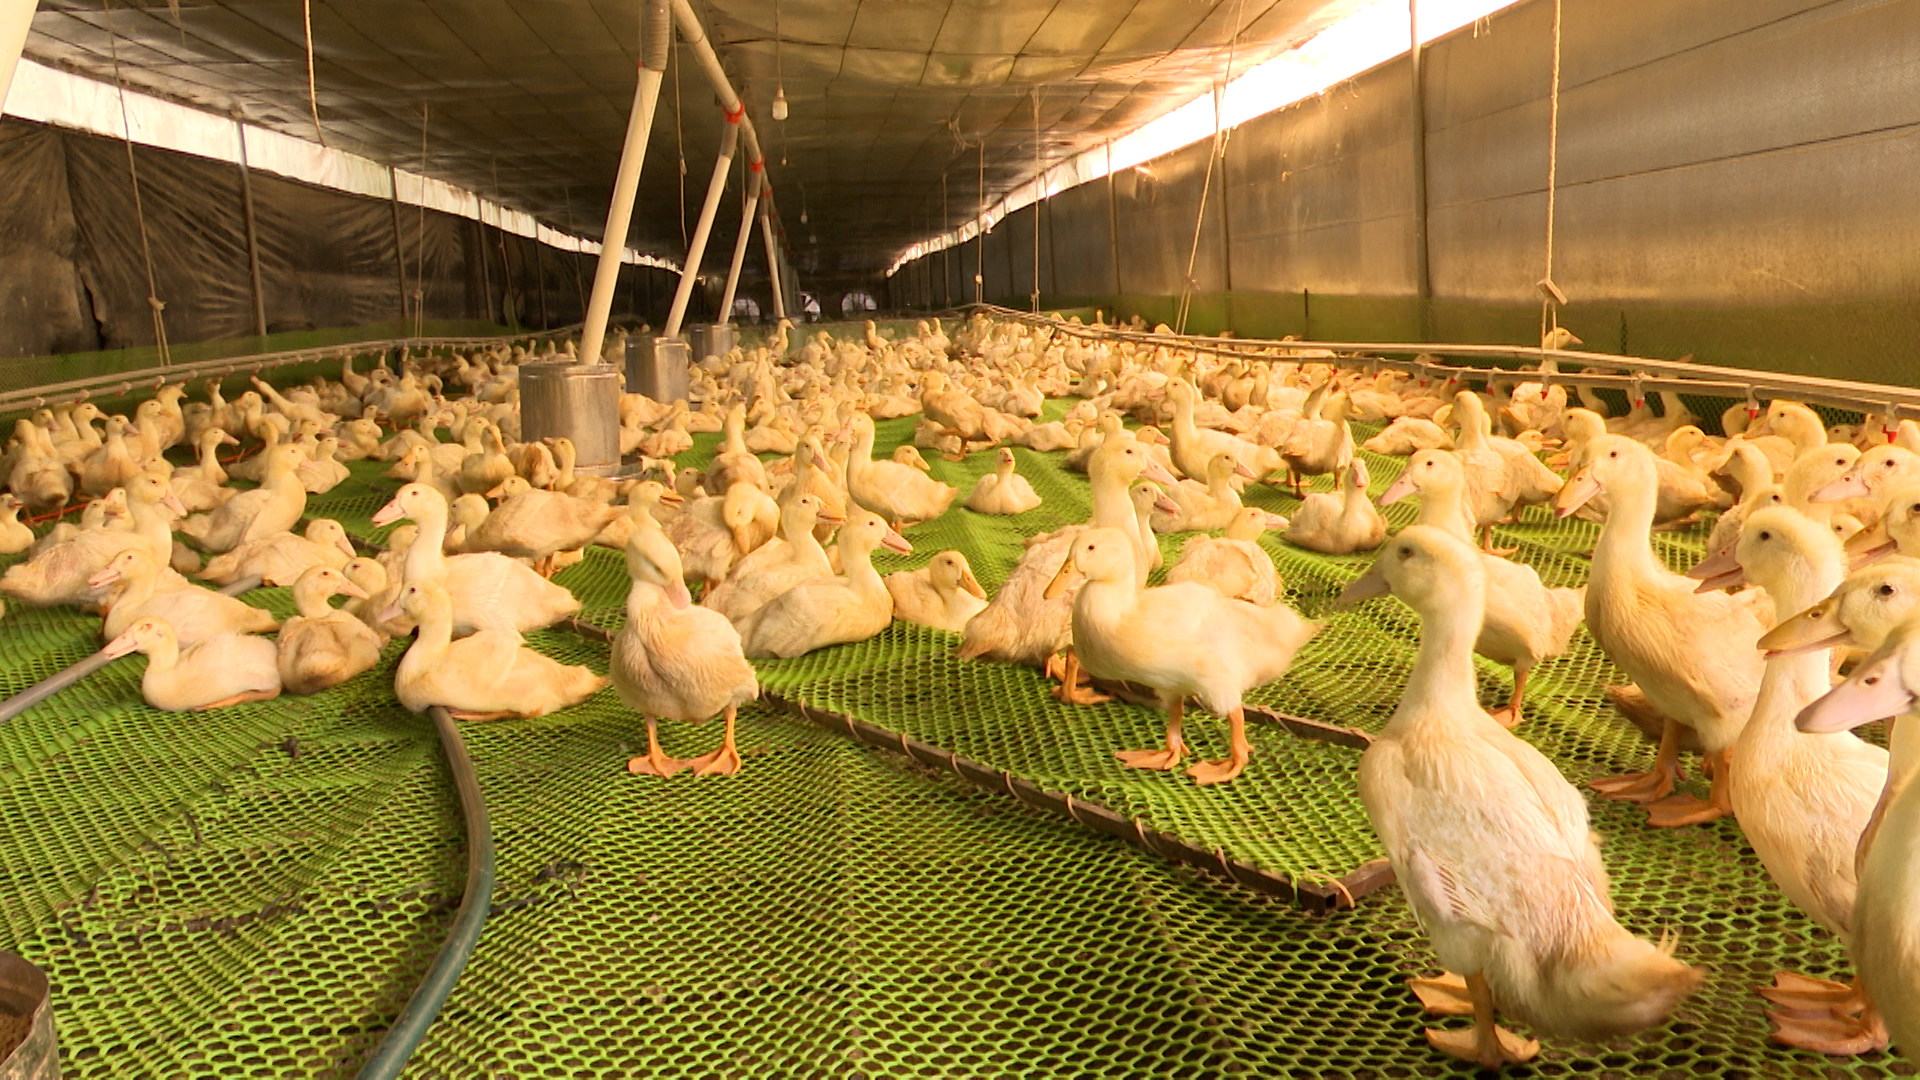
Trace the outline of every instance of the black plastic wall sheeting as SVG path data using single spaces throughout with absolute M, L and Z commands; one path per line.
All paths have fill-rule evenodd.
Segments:
M 0 125 L 0 356 L 33 356 L 151 346 L 155 338 L 139 225 L 143 221 L 170 344 L 238 339 L 256 332 L 239 166 L 144 146 L 133 147 L 141 210 L 137 215 L 125 142 L 9 118 Z M 411 206 L 391 202 L 324 189 L 256 171 L 251 174 L 266 325 L 268 333 L 391 322 L 415 316 L 417 291 L 427 320 L 484 320 L 513 327 L 546 328 L 580 322 L 596 259 L 564 251 L 458 216 Z M 663 322 L 676 278 L 667 271 L 627 265 L 615 296 L 614 313 Z M 710 318 L 714 300 L 696 290 L 692 318 Z

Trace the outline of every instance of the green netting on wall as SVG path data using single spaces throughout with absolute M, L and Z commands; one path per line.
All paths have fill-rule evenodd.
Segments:
M 1357 911 L 1315 918 L 760 705 L 741 715 L 741 776 L 663 781 L 624 773 L 645 734 L 610 691 L 555 717 L 466 727 L 500 852 L 494 912 L 473 962 L 409 1072 L 420 1077 L 1468 1076 L 1427 1048 L 1403 977 L 1435 969 L 1397 889 L 1374 893 Z M 380 669 L 331 692 L 196 715 L 158 714 L 138 700 L 139 658 L 124 660 L 0 730 L 0 943 L 48 969 L 68 1076 L 344 1076 L 374 1043 L 440 944 L 460 891 L 465 855 L 456 801 L 429 721 L 397 708 L 389 684 L 398 642 Z M 1275 870 L 1340 872 L 1378 852 L 1351 792 L 1355 751 L 1255 726 L 1255 763 L 1241 781 L 1205 792 L 1176 774 L 1134 774 L 1112 762 L 1112 749 L 1153 744 L 1161 721 L 1149 709 L 1056 706 L 1033 673 L 951 658 L 952 636 L 898 625 L 873 642 L 761 667 L 768 686 L 1089 797 Z M 1550 1043 L 1537 1063 L 1509 1075 L 1911 1075 L 1886 1054 L 1843 1063 L 1767 1048 L 1755 986 L 1777 966 L 1839 975 L 1844 952 L 1777 895 L 1733 824 L 1654 832 L 1633 807 L 1593 803 L 1622 919 L 1639 932 L 1678 931 L 1682 956 L 1713 974 L 1667 1029 L 1603 1048 Z M 1411 616 L 1388 601 L 1334 616 L 1291 675 L 1256 696 L 1285 712 L 1372 730 L 1390 711 L 1411 656 Z M 1574 778 L 1645 763 L 1652 751 L 1605 712 L 1599 685 L 1617 677 L 1580 637 L 1573 654 L 1538 669 L 1522 731 Z M 916 566 L 945 546 L 961 548 L 990 589 L 1007 573 L 1021 534 L 1085 516 L 1084 481 L 1023 450 L 1020 465 L 1050 503 L 1022 519 L 982 519 L 963 510 L 909 532 L 917 553 L 881 567 Z M 0 623 L 0 689 L 15 691 L 97 646 L 96 619 L 14 607 Z M 1552 584 L 1579 581 L 1592 526 L 1541 520 L 1504 532 Z M 1295 551 L 1269 536 L 1292 603 L 1315 617 L 1366 557 L 1334 559 Z M 597 551 L 562 575 L 601 625 L 615 625 L 625 585 L 615 553 Z M 363 536 L 390 483 L 360 464 L 351 483 L 309 507 Z M 572 632 L 540 631 L 533 647 L 604 671 L 606 647 Z M 665 725 L 666 749 L 685 758 L 717 745 L 717 725 Z M 964 483 L 990 466 L 978 455 L 933 470 Z M 1198 749 L 1221 750 L 1217 724 L 1194 717 Z M 1487 701 L 1505 697 L 1504 670 L 1482 669 Z M 1390 482 L 1398 463 L 1370 457 L 1377 485 Z M 249 595 L 284 615 L 285 589 Z M 1676 563 L 1697 539 L 1662 541 Z M 1257 496 L 1284 512 L 1289 496 Z

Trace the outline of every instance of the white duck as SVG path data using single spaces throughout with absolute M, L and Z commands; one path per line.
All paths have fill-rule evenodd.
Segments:
M 381 616 L 389 619 L 402 613 L 417 622 L 418 634 L 395 670 L 395 695 L 406 708 L 419 713 L 434 705 L 445 707 L 456 719 L 473 720 L 534 717 L 575 705 L 602 689 L 610 682 L 584 666 L 563 665 L 524 646 L 519 633 L 507 628 L 483 628 L 464 638 L 453 640 L 454 611 L 448 592 L 437 580 L 410 576 L 395 604 Z M 415 549 L 426 546 L 425 526 Z
M 874 422 L 865 413 L 856 413 L 852 420 L 854 442 L 848 461 L 847 477 L 849 494 L 856 504 L 883 516 L 890 524 L 899 527 L 932 519 L 943 514 L 958 494 L 958 490 L 912 468 L 887 459 L 874 460 L 872 456 L 875 435 Z
M 311 567 L 322 566 L 340 569 L 357 554 L 343 527 L 333 519 L 317 518 L 310 521 L 302 536 L 284 532 L 246 542 L 210 560 L 197 576 L 216 585 L 227 585 L 249 576 L 258 576 L 266 586 L 291 586 Z
M 1150 515 L 1151 528 L 1157 533 L 1223 530 L 1243 509 L 1241 498 L 1234 486 L 1235 477 L 1248 475 L 1231 453 L 1221 452 L 1210 461 L 1202 481 L 1183 479 L 1164 492 L 1175 509 Z
M 1817 649 L 1769 659 L 1751 715 L 1733 748 L 1730 802 L 1744 834 L 1770 875 L 1794 904 L 1828 931 L 1848 939 L 1854 906 L 1856 849 L 1888 778 L 1888 753 L 1849 734 L 1806 735 L 1794 729 L 1799 712 L 1829 689 L 1830 657 Z M 1799 612 L 1831 593 L 1841 584 L 1845 557 L 1832 530 L 1788 507 L 1755 512 L 1742 530 L 1736 556 L 1746 576 L 1767 590 L 1779 612 Z M 1762 994 L 1785 1008 L 1769 1015 L 1776 1026 L 1771 1038 L 1786 1045 L 1832 1055 L 1854 1054 L 1885 1047 L 1886 1035 L 1870 1002 L 1861 1002 L 1858 1019 L 1844 1015 L 1808 1020 L 1801 1013 L 1829 997 L 1833 984 L 1810 983 L 1802 976 L 1782 972 Z
M 1850 951 L 1864 995 L 1874 1003 L 1893 1042 L 1905 1047 L 1920 1045 L 1920 936 L 1913 931 L 1920 923 L 1920 788 L 1910 772 L 1892 777 L 1862 844 L 1852 916 Z M 1880 718 L 1893 722 L 1896 755 L 1902 740 L 1900 729 L 1915 722 L 1910 718 L 1920 706 L 1920 618 L 1910 617 L 1891 632 L 1880 648 L 1842 683 L 1801 712 L 1795 723 L 1802 733 L 1823 734 L 1845 731 Z
M 1428 1029 L 1427 1041 L 1443 1053 L 1490 1070 L 1531 1060 L 1539 1047 L 1497 1026 L 1495 1006 L 1523 1019 L 1541 1033 L 1593 1041 L 1660 1024 L 1702 975 L 1620 925 L 1613 915 L 1607 877 L 1581 796 L 1541 753 L 1497 724 L 1478 706 L 1472 651 L 1486 604 L 1484 563 L 1470 544 L 1432 527 L 1414 525 L 1389 542 L 1372 568 L 1344 590 L 1343 604 L 1392 591 L 1421 615 L 1419 652 L 1398 708 L 1361 757 L 1359 791 L 1410 906 L 1451 978 L 1415 981 L 1416 993 L 1438 1011 L 1473 1014 L 1471 1030 Z
M 103 654 L 112 659 L 138 651 L 149 657 L 141 682 L 143 699 L 152 707 L 167 711 L 199 711 L 276 698 L 280 691 L 274 642 L 264 638 L 237 634 L 221 634 L 184 648 L 176 637 L 173 626 L 160 617 L 139 618 L 104 647 Z
M 277 635 L 277 664 L 282 685 L 289 694 L 314 694 L 346 682 L 377 664 L 385 638 L 352 613 L 331 607 L 327 600 L 335 594 L 366 601 L 370 594 L 340 570 L 326 566 L 312 566 L 299 576 L 292 589 L 298 614 L 284 621 Z
M 107 527 L 82 529 L 67 539 L 52 544 L 0 574 L 0 593 L 36 606 L 87 603 L 97 596 L 87 582 L 90 576 L 104 568 L 114 555 L 133 547 L 144 547 L 161 566 L 171 560 L 172 544 L 170 524 L 173 516 L 182 510 L 164 479 L 155 473 L 142 472 L 129 483 L 124 496 L 133 525 L 131 530 Z
M 1194 580 L 1213 588 L 1224 596 L 1263 606 L 1273 603 L 1283 585 L 1271 557 L 1256 541 L 1259 536 L 1274 525 L 1274 516 L 1256 507 L 1245 507 L 1226 528 L 1224 537 L 1196 536 L 1189 539 L 1165 577 L 1168 584 Z
M 964 554 L 957 550 L 939 552 L 923 569 L 900 571 L 886 575 L 884 581 L 894 603 L 894 618 L 955 633 L 963 632 L 968 621 L 987 606 L 986 594 L 978 582 Z
M 1242 697 L 1247 689 L 1283 676 L 1300 647 L 1320 629 L 1281 603 L 1264 607 L 1225 597 L 1209 586 L 1187 581 L 1143 590 L 1135 567 L 1135 539 L 1119 530 L 1092 527 L 1073 540 L 1070 557 L 1047 588 L 1050 595 L 1064 593 L 1075 570 L 1085 577 L 1073 599 L 1073 647 L 1081 665 L 1095 677 L 1136 683 L 1153 689 L 1169 718 L 1165 750 L 1121 751 L 1116 757 L 1130 767 L 1163 770 L 1177 769 L 1185 755 L 1182 727 L 1185 698 L 1195 695 L 1209 711 L 1230 720 L 1229 755 L 1225 760 L 1201 762 L 1186 771 L 1201 786 L 1231 781 L 1247 767 L 1253 749 L 1246 735 Z
M 21 501 L 11 493 L 0 493 L 0 556 L 11 556 L 27 550 L 34 542 L 34 535 L 30 526 L 18 520 L 18 516 L 24 507 Z
M 900 554 L 911 554 L 912 546 L 879 515 L 868 510 L 852 513 L 838 538 L 843 576 L 815 578 L 798 584 L 744 618 L 739 627 L 748 657 L 795 657 L 825 646 L 864 640 L 884 631 L 893 618 L 892 596 L 869 560 L 874 547 L 883 546 Z
M 1475 649 L 1479 654 L 1514 669 L 1514 689 L 1507 706 L 1491 715 L 1510 729 L 1522 720 L 1521 707 L 1528 675 L 1540 660 L 1564 654 L 1583 615 L 1585 588 L 1546 588 L 1533 567 L 1482 551 L 1488 601 L 1486 615 Z M 1467 543 L 1473 543 L 1473 529 L 1462 504 L 1465 481 L 1460 459 L 1449 451 L 1416 452 L 1399 478 L 1380 497 L 1383 507 L 1417 492 L 1421 500 L 1416 524 L 1437 528 Z
M 441 584 L 450 600 L 455 633 L 483 629 L 511 630 L 517 633 L 548 626 L 580 610 L 580 603 L 567 588 L 546 580 L 520 561 L 496 552 L 480 552 L 448 556 L 443 551 L 449 511 L 446 501 L 435 489 L 415 482 L 404 486 L 372 517 L 373 525 L 384 526 L 406 517 L 418 525 L 418 538 L 405 549 L 403 583 L 430 582 Z
M 648 752 L 628 761 L 628 772 L 669 777 L 688 764 L 666 757 L 658 743 L 657 722 L 661 717 L 677 721 L 705 721 L 717 713 L 725 713 L 722 747 L 692 762 L 696 774 L 735 774 L 742 765 L 734 740 L 737 706 L 758 697 L 759 689 L 753 668 L 745 659 L 740 635 L 723 615 L 691 605 L 677 551 L 651 519 L 638 523 L 626 546 L 626 562 L 632 582 L 626 603 L 627 622 L 612 644 L 609 675 L 622 702 L 642 714 L 648 729 Z
M 112 601 L 103 623 L 102 638 L 115 639 L 139 618 L 150 616 L 166 620 L 174 629 L 180 644 L 190 646 L 220 634 L 270 633 L 280 625 L 271 613 L 220 592 L 193 585 L 158 564 L 144 547 L 134 546 L 118 553 L 88 581 L 91 587 L 102 590 L 119 582 L 122 587 Z
M 1018 514 L 1037 508 L 1043 502 L 1027 479 L 1015 471 L 1016 459 L 1013 450 L 1003 446 L 997 453 L 996 471 L 980 477 L 965 503 L 967 508 L 980 513 L 1000 515 Z
M 260 487 L 237 494 L 210 513 L 191 515 L 181 522 L 178 531 L 204 550 L 214 553 L 226 552 L 247 541 L 290 530 L 305 512 L 307 493 L 294 472 L 305 456 L 296 445 L 282 444 L 269 451 L 265 476 Z
M 1285 540 L 1297 546 L 1328 554 L 1349 554 L 1378 547 L 1386 533 L 1386 522 L 1368 497 L 1369 475 L 1364 461 L 1356 456 L 1343 465 L 1340 493 L 1315 493 L 1308 496 L 1293 516 L 1284 534 Z
M 229 476 L 218 460 L 218 448 L 223 445 L 237 445 L 238 441 L 221 429 L 210 427 L 201 432 L 196 442 L 198 461 L 196 465 L 174 469 L 168 481 L 174 493 L 188 512 L 211 511 L 238 493 L 236 489 L 225 487 Z
M 708 589 L 700 604 L 737 623 L 777 596 L 803 581 L 833 575 L 832 563 L 815 532 L 815 525 L 824 520 L 837 525 L 845 520 L 836 515 L 828 516 L 819 498 L 809 493 L 792 497 L 781 511 L 781 536 L 770 540 L 738 560 L 726 580 Z
M 1693 580 L 1669 571 L 1654 554 L 1649 540 L 1659 483 L 1651 451 L 1628 437 L 1607 435 L 1588 444 L 1587 463 L 1567 482 L 1556 502 L 1557 513 L 1566 517 L 1594 494 L 1605 491 L 1611 506 L 1596 546 L 1585 601 L 1585 620 L 1592 638 L 1634 682 L 1665 721 L 1659 751 L 1651 772 L 1594 781 L 1593 787 L 1607 797 L 1648 803 L 1652 824 L 1672 826 L 1710 821 L 1731 811 L 1723 779 L 1728 753 L 1752 708 L 1763 668 L 1755 643 L 1767 627 L 1764 597 L 1695 591 Z M 1681 726 L 1691 728 L 1714 762 L 1715 774 L 1711 803 L 1680 795 L 1669 798 L 1677 774 Z

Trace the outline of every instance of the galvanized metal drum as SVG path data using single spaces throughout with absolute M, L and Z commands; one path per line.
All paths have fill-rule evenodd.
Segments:
M 688 327 L 686 333 L 693 362 L 699 363 L 712 356 L 723 356 L 734 347 L 738 339 L 735 326 L 729 322 L 708 324 L 695 324 Z
M 563 436 L 571 440 L 577 452 L 575 471 L 590 475 L 612 475 L 620 466 L 619 427 L 619 372 L 612 365 L 542 362 L 522 364 L 518 369 L 521 409 L 521 438 L 526 441 Z
M 689 345 L 678 338 L 648 336 L 629 338 L 627 349 L 626 374 L 626 392 L 642 394 L 658 402 L 685 401 L 689 395 Z
M 0 951 L 0 1056 L 0 1080 L 57 1080 L 60 1075 L 58 1046 L 49 996 L 49 983 L 44 973 L 34 965 L 14 953 Z

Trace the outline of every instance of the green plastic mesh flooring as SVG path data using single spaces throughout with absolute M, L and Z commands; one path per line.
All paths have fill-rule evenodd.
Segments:
M 421 1077 L 1467 1076 L 1427 1049 L 1405 979 L 1433 963 L 1396 889 L 1373 894 L 1358 911 L 1316 918 L 759 705 L 740 718 L 746 771 L 732 779 L 657 781 L 624 773 L 644 734 L 609 692 L 556 717 L 467 727 L 500 854 L 494 910 L 476 956 L 408 1074 Z M 425 969 L 449 924 L 465 867 L 457 803 L 430 723 L 393 703 L 385 667 L 326 694 L 193 715 L 158 714 L 138 700 L 139 659 L 126 659 L 0 729 L 0 943 L 48 969 L 68 1076 L 349 1076 Z M 1151 745 L 1161 721 L 1146 709 L 1057 707 L 1025 670 L 952 661 L 950 636 L 899 625 L 872 642 L 761 667 L 769 688 L 957 751 L 1283 873 L 1342 872 L 1377 853 L 1351 788 L 1356 752 L 1256 725 L 1254 766 L 1226 790 L 1200 791 L 1178 776 L 1129 774 L 1111 761 L 1113 748 Z M 1714 974 L 1666 1030 L 1603 1048 L 1554 1043 L 1517 1076 L 1911 1076 L 1908 1063 L 1883 1054 L 1843 1063 L 1768 1048 L 1754 986 L 1778 965 L 1828 975 L 1845 971 L 1842 950 L 1780 899 L 1732 824 L 1656 833 L 1630 807 L 1593 803 L 1622 918 L 1639 932 L 1679 931 L 1683 956 Z M 1335 616 L 1287 679 L 1257 695 L 1276 709 L 1372 729 L 1389 713 L 1411 656 L 1411 617 L 1389 602 Z M 1644 764 L 1652 750 L 1606 714 L 1598 687 L 1614 675 L 1581 637 L 1572 656 L 1541 666 L 1523 730 L 1573 777 Z M 990 589 L 1005 575 L 1022 534 L 1085 517 L 1084 483 L 1023 450 L 1020 464 L 1049 503 L 1021 519 L 984 519 L 961 509 L 911 532 L 914 566 L 948 545 L 965 550 Z M 0 690 L 10 693 L 93 651 L 97 621 L 68 612 L 12 608 L 0 626 Z M 1295 552 L 1269 536 L 1293 604 L 1313 616 L 1366 560 Z M 1591 526 L 1542 522 L 1507 531 L 1552 584 L 1579 580 Z M 562 573 L 602 626 L 614 623 L 625 583 L 611 551 Z M 354 481 L 309 508 L 371 538 L 377 467 L 356 466 Z M 532 635 L 541 651 L 604 669 L 605 646 L 563 630 Z M 668 752 L 689 757 L 717 744 L 717 726 L 667 726 Z M 963 486 L 989 465 L 979 456 L 933 469 Z M 1215 725 L 1196 717 L 1198 749 L 1222 749 Z M 1485 670 L 1487 700 L 1505 696 L 1504 671 Z M 1390 483 L 1399 462 L 1372 458 L 1376 484 Z M 284 615 L 285 589 L 249 595 Z

